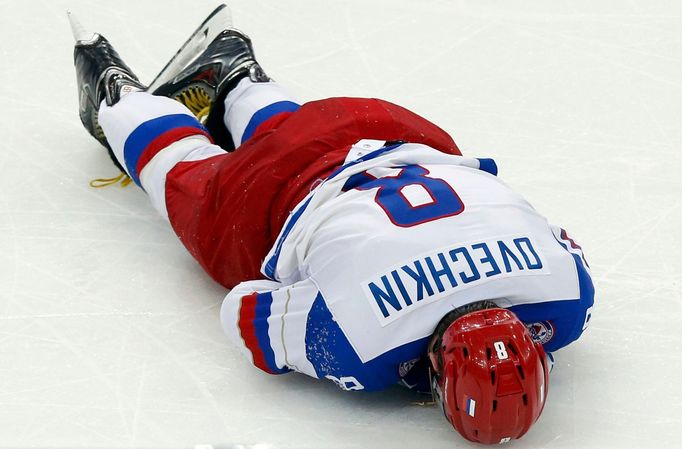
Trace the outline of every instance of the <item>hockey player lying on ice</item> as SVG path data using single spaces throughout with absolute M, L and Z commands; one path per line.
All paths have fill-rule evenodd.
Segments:
M 248 36 L 222 25 L 208 46 L 198 47 L 190 40 L 149 89 L 142 85 L 102 35 L 86 35 L 76 26 L 75 62 L 80 96 L 80 117 L 87 130 L 108 149 L 116 165 L 147 193 L 153 206 L 167 219 L 185 247 L 217 282 L 230 289 L 220 312 L 225 332 L 255 366 L 273 375 L 294 371 L 333 381 L 345 390 L 375 391 L 397 383 L 426 390 L 431 388 L 448 421 L 467 440 L 493 444 L 520 438 L 540 416 L 547 397 L 551 353 L 578 339 L 590 320 L 594 292 L 587 264 L 579 246 L 560 228 L 549 224 L 531 205 L 499 179 L 494 161 L 463 156 L 448 133 L 414 113 L 383 100 L 339 97 L 299 104 L 282 86 L 268 78 L 257 62 Z M 215 31 L 215 16 L 196 32 Z

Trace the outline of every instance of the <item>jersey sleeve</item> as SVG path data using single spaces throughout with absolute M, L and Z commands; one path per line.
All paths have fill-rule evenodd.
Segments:
M 428 337 L 395 348 L 371 360 L 362 361 L 345 334 L 342 324 L 334 317 L 315 282 L 311 278 L 289 285 L 267 280 L 251 281 L 240 284 L 227 295 L 221 309 L 221 319 L 224 330 L 232 341 L 255 366 L 269 374 L 282 374 L 293 370 L 315 378 L 331 380 L 344 390 L 353 391 L 371 391 L 380 390 L 398 382 L 402 371 L 408 371 L 424 351 Z
M 581 248 L 568 234 L 565 230 L 556 226 L 549 226 L 558 244 L 572 257 L 575 268 L 575 280 L 579 294 L 578 298 L 569 298 L 560 300 L 518 305 L 509 308 L 527 325 L 533 338 L 541 342 L 547 352 L 553 352 L 577 340 L 588 326 L 591 319 L 594 302 L 594 287 L 589 266 Z
M 309 279 L 290 285 L 268 280 L 242 282 L 231 290 L 224 300 L 221 309 L 221 320 L 223 328 L 230 339 L 256 367 L 270 374 L 281 374 L 294 370 L 316 377 L 305 356 L 305 340 L 306 322 L 310 306 L 318 294 L 317 288 Z

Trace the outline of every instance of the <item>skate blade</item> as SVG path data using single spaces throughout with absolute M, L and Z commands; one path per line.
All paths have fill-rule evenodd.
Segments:
M 74 14 L 67 10 L 67 16 L 71 26 L 72 33 L 77 45 L 87 45 L 95 42 L 99 36 L 98 33 L 91 32 L 87 31 L 74 15 Z
M 201 50 L 205 49 L 223 30 L 232 26 L 232 18 L 230 9 L 223 3 L 211 13 L 175 54 L 148 87 L 148 92 L 154 92 L 161 86 L 170 81 L 187 66 L 193 62 L 201 54 Z

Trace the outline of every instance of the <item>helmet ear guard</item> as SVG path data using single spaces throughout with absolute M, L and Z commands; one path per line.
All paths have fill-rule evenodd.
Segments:
M 522 437 L 541 414 L 547 396 L 548 370 L 542 345 L 533 341 L 527 329 L 510 310 L 493 308 L 471 312 L 459 317 L 449 325 L 441 335 L 434 335 L 428 354 L 434 371 L 431 383 L 435 401 L 439 403 L 446 418 L 463 437 L 471 441 L 487 444 L 503 443 Z

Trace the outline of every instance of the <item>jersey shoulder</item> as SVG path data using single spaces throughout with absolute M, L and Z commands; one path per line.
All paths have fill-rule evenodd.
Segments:
M 581 248 L 568 234 L 565 230 L 556 226 L 550 226 L 557 243 L 565 252 L 569 254 L 575 268 L 575 277 L 578 287 L 578 293 L 575 298 L 514 305 L 509 308 L 527 325 L 534 340 L 541 342 L 547 351 L 555 351 L 577 340 L 588 327 L 592 318 L 594 304 L 595 290 L 589 266 Z

